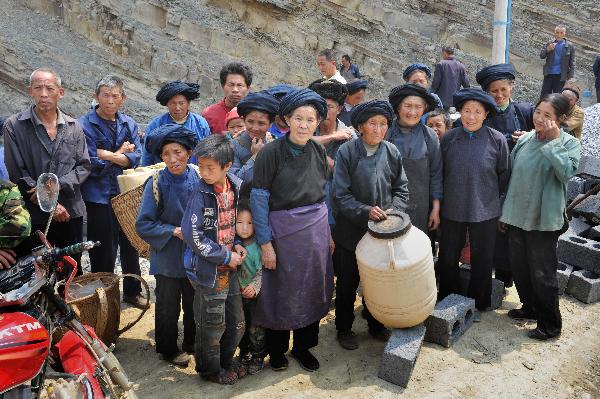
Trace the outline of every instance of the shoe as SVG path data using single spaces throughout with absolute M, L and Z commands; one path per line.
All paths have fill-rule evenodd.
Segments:
M 375 331 L 373 330 L 369 330 L 369 334 L 375 339 L 382 342 L 387 342 L 389 339 L 391 335 L 391 331 L 389 329 L 383 328 L 380 330 Z
M 538 328 L 534 328 L 536 329 L 529 330 L 527 333 L 528 337 L 536 340 L 543 341 L 558 337 L 560 333 L 553 335 L 551 335 L 542 330 Z
M 188 354 L 194 354 L 195 350 L 194 348 L 194 344 L 189 344 L 183 343 L 182 346 L 182 350 Z
M 320 365 L 317 359 L 307 350 L 298 350 L 292 349 L 290 353 L 295 358 L 298 360 L 302 368 L 309 372 L 313 372 L 319 369 Z
M 473 322 L 481 322 L 481 313 L 480 311 L 476 309 L 473 314 Z
M 528 311 L 523 308 L 518 308 L 520 309 L 512 309 L 508 311 L 508 317 L 509 317 L 516 320 L 536 320 L 535 316 L 532 312 Z
M 139 309 L 146 309 L 148 308 L 150 304 L 149 300 L 147 300 L 140 295 L 135 295 L 137 296 L 123 296 L 123 302 L 124 302 L 133 306 Z
M 252 358 L 247 366 L 247 373 L 250 375 L 254 375 L 258 373 L 263 370 L 264 366 L 264 359 L 261 357 L 256 356 L 258 357 L 252 357 Z
M 238 378 L 237 373 L 232 370 L 224 370 L 222 369 L 217 373 L 205 376 L 202 376 L 202 378 L 208 381 L 216 383 L 222 385 L 231 385 L 235 383 Z
M 235 361 L 234 361 L 230 369 L 230 371 L 232 371 L 236 373 L 237 377 L 237 379 L 241 379 L 245 377 L 248 374 L 246 366 L 239 360 Z
M 163 355 L 163 359 L 172 364 L 176 366 L 183 367 L 187 367 L 189 363 L 190 359 L 190 357 L 187 353 L 183 352 L 179 352 L 179 353 L 172 355 Z
M 287 369 L 288 367 L 288 360 L 284 354 L 280 354 L 282 355 L 271 355 L 270 358 L 270 363 L 272 370 L 277 371 L 282 371 Z
M 351 330 L 339 330 L 337 333 L 337 339 L 341 347 L 348 350 L 356 350 L 359 346 L 356 337 L 355 333 Z

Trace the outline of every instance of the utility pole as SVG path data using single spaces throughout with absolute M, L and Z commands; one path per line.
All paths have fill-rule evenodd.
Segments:
M 493 27 L 492 64 L 508 63 L 508 56 L 507 45 L 508 41 L 507 34 L 507 30 L 509 22 L 509 14 L 510 0 L 495 0 L 495 9 Z

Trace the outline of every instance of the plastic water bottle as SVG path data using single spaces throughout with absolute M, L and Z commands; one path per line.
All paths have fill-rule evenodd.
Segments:
M 585 109 L 586 108 L 592 105 L 593 105 L 592 96 L 592 94 L 590 90 L 589 89 L 585 89 L 582 94 L 581 105 L 581 107 Z

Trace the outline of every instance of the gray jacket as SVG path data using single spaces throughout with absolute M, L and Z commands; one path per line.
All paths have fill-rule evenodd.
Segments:
M 402 158 L 397 148 L 389 142 L 383 141 L 373 156 L 368 157 L 361 138 L 343 144 L 339 149 L 336 156 L 333 180 L 333 194 L 336 225 L 333 233 L 333 237 L 337 244 L 353 252 L 357 244 L 367 230 L 367 225 L 369 218 L 369 213 L 374 206 L 378 206 L 384 210 L 392 208 L 399 211 L 405 211 L 408 201 L 408 182 L 402 166 Z
M 565 44 L 561 59 L 561 81 L 566 81 L 573 78 L 575 69 L 575 46 L 571 43 L 565 39 Z M 546 76 L 549 74 L 549 70 L 552 62 L 554 51 L 547 51 L 547 45 L 553 42 L 552 40 L 544 45 L 540 52 L 540 58 L 546 60 L 543 69 L 543 75 Z
M 57 136 L 50 149 L 39 136 L 47 132 L 36 131 L 32 105 L 25 110 L 8 118 L 2 129 L 5 142 L 5 161 L 11 182 L 18 184 L 20 188 L 35 187 L 37 179 L 42 173 L 50 172 L 56 174 L 60 184 L 59 203 L 65 207 L 69 213 L 71 218 L 82 217 L 85 213 L 85 206 L 81 194 L 80 187 L 91 171 L 91 165 L 84 134 L 77 120 L 59 111 L 59 115 L 65 124 L 59 124 Z M 32 224 L 45 224 L 49 216 L 40 210 L 38 206 L 31 202 L 28 195 L 24 195 L 27 208 L 31 214 Z

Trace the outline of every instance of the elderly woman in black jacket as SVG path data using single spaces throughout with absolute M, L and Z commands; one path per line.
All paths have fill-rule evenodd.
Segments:
M 336 291 L 336 324 L 338 341 L 343 348 L 350 350 L 357 349 L 358 345 L 354 334 L 351 330 L 354 318 L 354 304 L 359 280 L 359 276 L 355 252 L 358 242 L 366 232 L 368 220 L 386 220 L 386 211 L 391 209 L 405 212 L 408 200 L 408 184 L 402 164 L 402 157 L 395 145 L 384 140 L 387 130 L 393 119 L 393 110 L 387 102 L 379 100 L 373 100 L 355 107 L 351 116 L 352 125 L 360 132 L 361 137 L 343 144 L 337 152 L 333 180 L 333 193 L 336 212 L 336 225 L 333 232 L 335 247 L 333 258 L 337 278 Z M 385 342 L 389 337 L 389 331 L 370 314 L 363 301 L 370 335 Z

